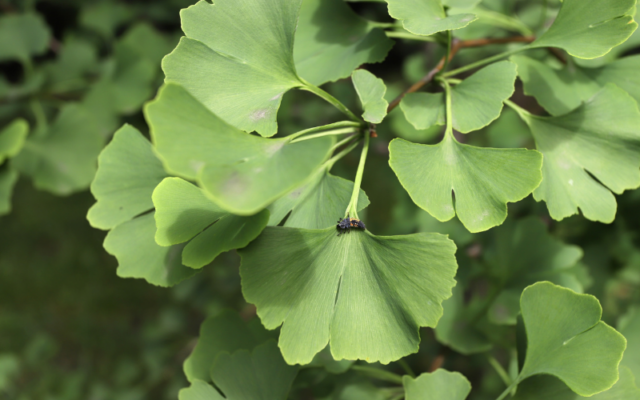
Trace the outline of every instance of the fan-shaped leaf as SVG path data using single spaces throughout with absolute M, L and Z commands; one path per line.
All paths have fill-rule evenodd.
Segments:
M 465 400 L 471 391 L 471 384 L 463 375 L 457 372 L 450 372 L 443 369 L 439 369 L 432 373 L 424 373 L 414 379 L 408 376 L 403 376 L 403 385 L 405 389 L 405 396 L 406 400 Z
M 638 27 L 629 12 L 635 5 L 635 0 L 612 0 L 608 1 L 594 0 L 565 0 L 556 19 L 550 28 L 531 45 L 535 47 L 559 47 L 576 57 L 588 59 L 599 57 L 607 53 L 614 47 L 624 42 Z
M 277 132 L 276 116 L 283 94 L 290 89 L 304 85 L 296 73 L 293 57 L 294 34 L 296 29 L 301 0 L 278 1 L 274 0 L 217 0 L 214 5 L 202 0 L 181 12 L 182 26 L 185 35 L 176 49 L 162 61 L 167 82 L 176 82 L 186 88 L 194 97 L 222 119 L 245 131 L 256 131 L 264 136 L 271 136 Z
M 468 25 L 476 19 L 475 14 L 460 14 L 449 16 L 446 15 L 442 2 L 439 0 L 387 0 L 390 15 L 394 18 L 403 22 L 403 26 L 410 32 L 419 35 L 427 36 L 442 31 L 459 29 Z
M 8 14 L 0 18 L 0 61 L 11 60 L 17 60 L 23 62 L 27 62 L 32 56 L 44 53 L 48 47 L 50 36 L 49 28 L 40 16 L 35 14 Z
M 247 134 L 225 123 L 177 85 L 169 84 L 161 89 L 157 99 L 147 105 L 145 109 L 155 147 L 167 170 L 191 180 L 198 178 L 200 184 L 220 207 L 232 213 L 240 215 L 253 215 L 265 208 L 274 201 L 302 184 L 319 168 L 331 149 L 333 139 L 327 137 L 292 143 L 290 138 L 267 139 Z
M 19 119 L 14 121 L 6 127 L 0 132 L 0 165 L 7 159 L 13 157 L 19 153 L 23 146 L 29 130 L 29 125 L 25 120 Z
M 330 342 L 332 353 L 335 359 L 359 359 L 387 363 L 417 350 L 419 341 L 418 328 L 422 326 L 435 326 L 442 313 L 441 302 L 451 295 L 456 267 L 453 243 L 440 234 L 417 234 L 405 236 L 380 237 L 358 230 L 337 237 L 335 228 L 320 230 L 267 227 L 263 234 L 242 251 L 241 276 L 245 299 L 257 306 L 258 314 L 267 329 L 274 329 L 283 323 L 279 345 L 288 363 L 307 363 Z M 431 282 L 425 286 L 418 282 Z
M 352 76 L 352 80 L 359 97 L 364 110 L 363 120 L 374 123 L 381 123 L 387 113 L 388 102 L 384 98 L 386 91 L 386 87 L 382 79 L 377 78 L 372 74 L 365 70 L 355 70 Z
M 507 203 L 521 200 L 540 184 L 542 158 L 539 152 L 523 149 L 501 149 L 481 148 L 462 144 L 447 134 L 442 142 L 436 145 L 425 145 L 415 144 L 399 139 L 393 140 L 390 145 L 390 159 L 389 163 L 403 186 L 416 204 L 439 220 L 448 221 L 456 215 L 470 232 L 479 232 L 501 224 L 507 216 Z M 455 204 L 451 193 L 455 193 Z
M 618 379 L 618 367 L 626 345 L 625 337 L 600 320 L 602 310 L 597 299 L 590 295 L 577 294 L 570 290 L 556 286 L 548 282 L 540 282 L 526 288 L 523 292 L 521 300 L 521 308 L 527 335 L 527 349 L 525 361 L 518 379 L 521 381 L 529 377 L 540 374 L 553 375 L 562 380 L 571 390 L 583 396 L 590 396 L 611 388 Z
M 194 268 L 200 268 L 210 263 L 222 252 L 244 247 L 259 235 L 266 225 L 269 219 L 269 212 L 265 210 L 253 216 L 243 217 L 230 214 L 221 209 L 208 198 L 201 189 L 179 178 L 165 178 L 156 188 L 153 193 L 153 202 L 156 208 L 155 216 L 157 229 L 155 236 L 157 243 L 162 246 L 169 246 L 189 241 L 182 253 L 182 261 L 184 265 Z
M 459 132 L 468 133 L 486 126 L 499 117 L 503 107 L 503 101 L 511 97 L 514 91 L 514 84 L 517 75 L 515 63 L 504 61 L 489 65 L 477 72 L 451 89 L 452 102 L 453 126 Z M 444 94 L 418 93 L 413 93 L 406 96 L 401 103 L 401 107 L 407 118 L 417 129 L 425 129 L 437 124 L 441 125 L 445 123 Z
M 393 41 L 389 39 L 381 29 L 375 28 L 373 24 L 355 14 L 343 0 L 303 0 L 297 29 L 295 36 L 294 54 L 295 64 L 298 74 L 307 81 L 313 84 L 318 85 L 350 76 L 353 70 L 365 63 L 374 63 L 383 61 L 393 45 Z
M 636 306 L 630 309 L 618 322 L 618 328 L 623 335 L 627 338 L 628 343 L 623 360 L 621 364 L 629 368 L 634 375 L 640 384 L 640 308 Z
M 551 215 L 554 219 L 559 220 L 574 214 L 580 209 L 585 217 L 591 220 L 606 222 L 613 222 L 616 210 L 616 200 L 609 190 L 618 193 L 640 186 L 640 161 L 637 156 L 640 146 L 640 115 L 637 104 L 626 92 L 611 84 L 607 84 L 604 88 L 583 105 L 572 112 L 562 116 L 545 118 L 531 115 L 520 110 L 520 115 L 530 127 L 536 142 L 538 150 L 544 155 L 543 176 L 542 184 L 534 191 L 534 199 L 546 201 Z

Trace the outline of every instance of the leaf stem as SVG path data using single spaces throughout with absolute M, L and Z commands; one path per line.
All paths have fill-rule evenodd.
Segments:
M 341 135 L 358 132 L 353 128 L 343 128 L 339 129 L 330 130 L 302 137 L 297 139 L 291 140 L 290 143 L 294 143 L 307 140 L 314 139 L 321 137 Z
M 40 101 L 36 99 L 32 99 L 29 104 L 32 112 L 34 116 L 36 126 L 34 130 L 34 136 L 41 137 L 47 129 L 48 124 L 45 112 Z
M 441 75 L 444 79 L 445 78 L 456 75 L 479 67 L 507 57 L 514 54 L 530 49 L 530 45 L 526 45 L 515 49 L 513 49 L 487 58 L 467 65 L 463 67 L 446 72 Z
M 493 368 L 503 381 L 507 387 L 508 386 L 511 385 L 512 381 L 510 377 L 506 371 L 502 366 L 493 356 L 489 355 L 487 355 L 487 357 L 488 361 Z
M 358 145 L 362 138 L 358 138 L 356 141 L 331 158 L 325 162 L 325 166 L 329 171 L 333 166 L 334 164 L 345 156 L 358 146 Z M 340 146 L 333 146 L 337 148 Z M 348 138 L 349 141 L 352 138 Z M 347 143 L 343 143 L 341 144 L 345 144 Z
M 446 70 L 450 61 L 452 58 L 452 44 L 453 40 L 452 31 L 448 29 L 447 33 L 446 54 L 446 55 L 444 59 L 444 64 L 442 69 L 440 70 Z
M 507 99 L 508 100 L 504 100 L 504 104 L 511 108 L 519 114 L 520 118 L 524 120 L 526 122 L 528 122 L 529 118 L 533 115 L 523 108 L 519 106 L 515 103 Z
M 386 36 L 390 38 L 404 39 L 420 41 L 431 42 L 435 42 L 437 41 L 434 37 L 430 36 L 421 36 L 412 34 L 412 33 L 400 31 L 385 31 Z
M 416 376 L 412 369 L 411 368 L 405 360 L 401 359 L 396 362 L 403 368 L 403 369 L 406 373 L 408 375 L 412 378 L 415 378 Z
M 453 122 L 452 113 L 452 109 L 451 90 L 449 82 L 447 80 L 443 80 L 442 82 L 445 89 L 445 116 L 446 122 L 445 120 L 446 125 L 445 132 L 445 141 L 449 138 L 455 140 L 453 135 L 453 131 L 452 120 Z
M 506 396 L 510 394 L 515 387 L 517 387 L 519 380 L 516 379 L 502 392 L 496 400 L 502 400 L 506 398 Z
M 296 132 L 292 134 L 287 137 L 288 139 L 292 140 L 304 135 L 333 129 L 337 128 L 354 127 L 358 127 L 362 125 L 356 122 L 350 121 L 340 121 L 337 122 L 321 126 L 311 128 Z
M 364 121 L 358 117 L 343 104 L 337 99 L 330 94 L 316 86 L 303 80 L 304 84 L 301 88 L 315 94 L 334 106 L 352 120 L 360 124 L 365 125 Z
M 345 219 L 348 215 L 354 218 L 359 219 L 357 212 L 357 207 L 361 184 L 368 151 L 369 147 L 370 137 L 370 131 L 366 131 L 364 138 L 364 145 L 362 151 L 360 160 L 355 179 L 354 183 L 353 190 L 350 202 L 345 212 Z
M 394 383 L 398 384 L 402 384 L 402 377 L 394 373 L 376 368 L 366 366 L 356 365 L 351 367 L 351 369 L 358 372 L 363 375 L 376 379 L 380 380 Z

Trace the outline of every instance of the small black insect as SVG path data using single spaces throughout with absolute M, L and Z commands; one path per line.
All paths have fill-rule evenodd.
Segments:
M 338 236 L 344 233 L 350 232 L 352 228 L 366 230 L 365 224 L 361 221 L 357 219 L 353 218 L 349 218 L 349 216 L 346 218 L 338 220 L 337 225 L 338 232 Z

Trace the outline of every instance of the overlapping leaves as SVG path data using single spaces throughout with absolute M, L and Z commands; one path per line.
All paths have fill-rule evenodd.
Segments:
M 442 31 L 459 29 L 468 25 L 476 19 L 475 15 L 466 13 L 447 16 L 441 0 L 387 0 L 390 15 L 394 18 L 402 21 L 405 29 L 415 34 L 427 36 Z

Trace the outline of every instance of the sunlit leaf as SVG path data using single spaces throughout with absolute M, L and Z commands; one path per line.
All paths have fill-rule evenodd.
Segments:
M 125 125 L 117 131 L 109 145 L 103 150 L 98 159 L 98 170 L 91 186 L 91 191 L 97 201 L 88 212 L 87 218 L 92 226 L 101 229 L 110 229 L 136 216 L 153 208 L 151 196 L 155 188 L 167 175 L 158 159 L 153 152 L 151 145 L 137 130 L 129 125 Z
M 13 188 L 18 179 L 18 174 L 16 171 L 9 169 L 5 169 L 0 172 L 0 215 L 8 214 L 11 210 L 11 197 L 13 192 Z
M 590 396 L 611 388 L 618 379 L 618 367 L 626 345 L 625 337 L 600 320 L 602 311 L 598 300 L 590 295 L 583 295 L 547 282 L 540 282 L 526 288 L 523 292 L 521 300 L 521 309 L 527 336 L 527 349 L 525 361 L 518 378 L 519 382 L 531 376 L 542 374 L 552 375 L 562 380 L 572 391 L 583 396 Z
M 236 312 L 225 311 L 218 315 L 207 319 L 200 326 L 200 336 L 197 344 L 188 358 L 184 362 L 184 371 L 187 378 L 191 383 L 197 380 L 211 381 L 210 371 L 216 357 L 223 352 L 233 353 L 238 350 L 251 350 L 270 338 L 269 333 L 258 323 L 253 325 L 253 330 L 240 317 Z
M 167 82 L 174 82 L 183 86 L 199 101 L 221 118 L 234 126 L 249 132 L 256 131 L 264 136 L 271 136 L 277 132 L 276 116 L 283 94 L 290 89 L 303 86 L 303 82 L 297 76 L 293 58 L 294 33 L 296 29 L 301 0 L 279 2 L 260 0 L 217 0 L 214 5 L 202 0 L 181 12 L 182 28 L 185 34 L 177 48 L 162 61 Z
M 32 56 L 42 54 L 47 50 L 50 38 L 50 30 L 44 21 L 39 15 L 33 14 L 6 14 L 0 18 L 0 61 L 13 60 L 17 60 L 23 62 L 28 62 Z
M 359 69 L 354 72 L 352 76 L 352 80 L 359 97 L 364 110 L 363 119 L 368 122 L 379 123 L 383 120 L 387 113 L 388 102 L 384 98 L 386 91 L 386 87 L 382 79 L 377 78 L 372 74 L 365 70 Z
M 636 0 L 613 0 L 604 2 L 600 0 L 564 0 L 559 13 L 551 27 L 531 45 L 535 47 L 559 47 L 576 57 L 588 59 L 599 57 L 607 53 L 614 47 L 624 42 L 638 27 L 629 12 L 636 4 Z
M 200 188 L 179 178 L 166 178 L 155 189 L 152 197 L 156 210 L 155 215 L 157 230 L 155 236 L 156 242 L 163 247 L 183 243 L 188 241 L 182 253 L 182 261 L 184 265 L 194 268 L 200 268 L 212 262 L 217 256 L 223 252 L 243 247 L 258 236 L 269 220 L 269 212 L 265 210 L 253 216 L 243 217 L 230 214 L 220 208 L 208 198 Z
M 13 157 L 19 153 L 23 146 L 29 130 L 29 125 L 25 120 L 19 119 L 14 121 L 0 131 L 0 165 L 7 159 Z
M 507 216 L 507 203 L 521 200 L 529 194 L 540 184 L 542 158 L 539 152 L 523 149 L 499 149 L 483 148 L 462 144 L 447 134 L 442 142 L 436 145 L 424 145 L 411 143 L 400 139 L 393 140 L 390 145 L 390 164 L 405 189 L 417 205 L 441 221 L 448 221 L 456 215 L 470 232 L 480 232 L 501 224 Z
M 277 200 L 268 207 L 271 214 L 269 225 L 277 225 L 288 215 L 284 225 L 292 228 L 321 229 L 336 225 L 337 219 L 343 217 L 350 200 L 353 189 L 353 182 L 332 175 L 325 170 L 321 170 L 311 181 Z M 358 200 L 358 212 L 369 206 L 369 199 L 361 188 Z
M 311 363 L 307 364 L 307 367 L 323 367 L 327 371 L 334 374 L 341 374 L 347 371 L 354 364 L 355 360 L 335 360 L 331 353 L 329 345 L 321 351 L 315 355 Z M 365 388 L 363 391 L 368 392 Z
M 477 130 L 489 124 L 500 116 L 504 101 L 513 95 L 516 76 L 516 65 L 508 60 L 492 64 L 480 70 L 451 89 L 452 102 L 453 128 L 462 133 L 466 133 Z M 401 103 L 401 107 L 407 118 L 417 129 L 425 129 L 435 125 L 443 125 L 445 116 L 444 103 L 444 94 L 420 93 L 411 93 L 405 97 Z
M 463 375 L 457 372 L 450 372 L 443 369 L 439 369 L 432 373 L 424 373 L 414 379 L 408 376 L 403 376 L 403 385 L 405 389 L 405 400 L 465 400 L 471 391 L 471 384 Z
M 441 31 L 460 29 L 468 25 L 476 19 L 476 16 L 472 14 L 460 14 L 449 16 L 446 15 L 442 2 L 439 0 L 387 0 L 390 15 L 394 18 L 402 21 L 405 29 L 415 34 L 428 36 Z
M 350 76 L 352 71 L 362 64 L 367 63 L 375 63 L 383 61 L 393 45 L 393 41 L 389 39 L 381 29 L 375 28 L 373 24 L 355 14 L 343 0 L 303 0 L 297 29 L 295 35 L 294 56 L 295 64 L 298 74 L 304 79 L 314 85 L 318 85 Z
M 611 84 L 607 84 L 604 88 L 583 105 L 570 113 L 562 116 L 554 117 L 540 117 L 521 112 L 521 116 L 530 127 L 536 142 L 537 148 L 544 156 L 542 184 L 534 191 L 534 199 L 546 201 L 550 214 L 554 219 L 559 220 L 577 213 L 579 208 L 587 219 L 609 223 L 613 221 L 616 211 L 616 201 L 610 190 L 617 193 L 640 186 L 640 161 L 637 156 L 640 146 L 640 115 L 637 104 L 626 92 Z
M 303 184 L 312 174 L 318 170 L 330 151 L 333 140 L 328 137 L 291 143 L 289 138 L 267 139 L 245 133 L 227 124 L 206 108 L 179 86 L 171 84 L 162 87 L 157 99 L 147 105 L 145 110 L 155 148 L 168 171 L 192 180 L 198 179 L 199 183 L 219 206 L 232 213 L 240 215 L 252 215 L 260 211 L 277 199 Z
M 232 354 L 224 352 L 219 355 L 214 362 L 211 371 L 211 375 L 215 384 L 225 396 L 223 397 L 211 386 L 200 380 L 195 380 L 191 387 L 180 391 L 179 400 L 244 400 L 248 399 L 263 400 L 285 400 L 298 371 L 298 367 L 287 365 L 284 361 L 274 341 L 270 341 L 255 348 L 251 353 L 245 350 L 239 350 Z
M 267 227 L 261 236 L 240 252 L 242 257 L 241 272 L 243 292 L 247 301 L 256 304 L 258 314 L 267 329 L 274 329 L 282 324 L 279 346 L 287 362 L 306 364 L 330 342 L 332 355 L 336 359 L 357 359 L 387 363 L 417 351 L 419 342 L 418 327 L 423 326 L 435 326 L 442 314 L 441 302 L 451 295 L 456 267 L 453 243 L 440 234 L 417 234 L 405 236 L 379 237 L 357 230 L 338 236 L 336 229 L 310 230 L 276 227 Z M 418 285 L 418 282 L 430 282 L 430 285 Z

